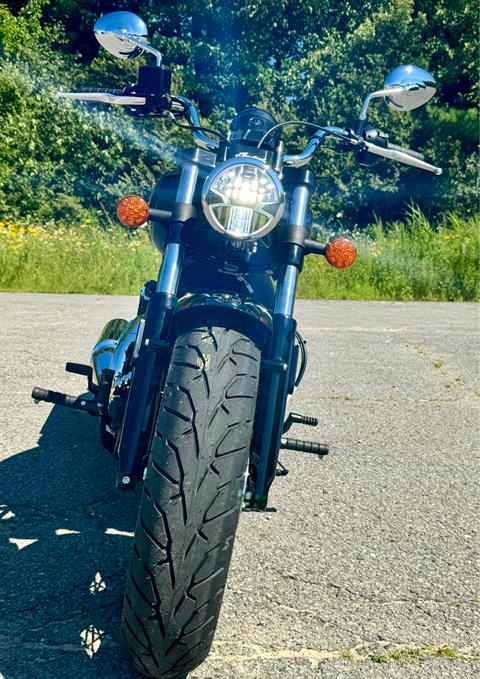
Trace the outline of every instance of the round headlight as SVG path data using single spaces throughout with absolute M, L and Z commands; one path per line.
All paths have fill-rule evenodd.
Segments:
M 275 172 L 259 160 L 252 158 L 227 160 L 212 171 L 205 181 L 202 193 L 202 204 L 206 217 L 213 228 L 228 237 L 241 240 L 256 240 L 266 235 L 276 226 L 284 211 L 284 193 L 282 185 Z

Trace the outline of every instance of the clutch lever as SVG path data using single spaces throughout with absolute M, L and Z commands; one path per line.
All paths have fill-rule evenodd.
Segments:
M 58 92 L 57 95 L 60 98 L 101 103 L 105 103 L 114 105 L 129 106 L 146 106 L 146 97 L 142 97 L 130 95 L 118 94 L 114 94 L 107 92 Z

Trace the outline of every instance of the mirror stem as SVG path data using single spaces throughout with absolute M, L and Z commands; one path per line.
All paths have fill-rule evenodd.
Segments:
M 377 91 L 368 94 L 363 103 L 359 116 L 359 121 L 365 121 L 367 118 L 367 110 L 370 103 L 372 99 L 387 96 L 404 93 L 407 88 L 403 87 L 395 87 L 391 88 L 387 88 Z
M 139 47 L 143 50 L 155 56 L 156 60 L 156 64 L 159 68 L 162 63 L 162 54 L 156 49 L 147 43 L 144 42 L 131 35 L 128 35 L 129 42 L 133 43 Z M 119 37 L 123 37 L 123 34 L 120 32 L 118 32 Z

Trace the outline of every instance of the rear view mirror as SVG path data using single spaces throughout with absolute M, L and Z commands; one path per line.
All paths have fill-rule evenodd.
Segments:
M 154 55 L 157 60 L 157 67 L 161 64 L 161 54 L 155 49 L 148 44 L 148 31 L 146 25 L 143 20 L 132 12 L 124 11 L 116 11 L 104 15 L 97 20 L 94 27 L 95 36 L 98 41 L 108 52 L 117 57 L 123 59 L 132 59 L 140 56 L 146 51 Z
M 386 77 L 383 89 L 369 93 L 364 101 L 359 115 L 357 133 L 361 134 L 367 117 L 367 110 L 371 100 L 375 98 L 384 97 L 389 107 L 398 111 L 412 110 L 424 104 L 435 94 L 436 88 L 433 76 L 420 67 L 412 65 L 403 65 L 396 68 Z
M 388 92 L 389 89 L 395 89 L 395 94 L 386 94 L 385 99 L 389 107 L 394 110 L 412 110 L 423 105 L 430 100 L 436 92 L 435 81 L 434 77 L 424 69 L 414 65 L 405 65 L 395 68 L 386 78 L 384 84 L 384 89 Z

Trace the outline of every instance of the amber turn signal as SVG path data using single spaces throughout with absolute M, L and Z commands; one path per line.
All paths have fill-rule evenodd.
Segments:
M 343 237 L 339 237 L 331 241 L 326 245 L 325 252 L 325 257 L 330 265 L 336 268 L 342 269 L 350 267 L 355 262 L 357 253 L 356 247 L 353 242 L 348 239 Z
M 134 195 L 128 195 L 121 199 L 117 205 L 116 212 L 117 217 L 122 224 L 127 227 L 133 229 L 139 228 L 141 226 L 148 220 L 149 212 L 149 208 L 147 202 L 141 197 Z

